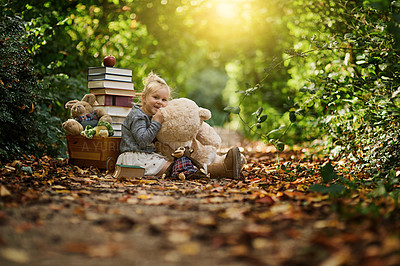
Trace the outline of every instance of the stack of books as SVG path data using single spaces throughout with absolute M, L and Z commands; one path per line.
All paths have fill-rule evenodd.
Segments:
M 112 126 L 114 130 L 114 136 L 118 137 L 121 136 L 121 126 L 132 107 L 135 94 L 134 85 L 132 81 L 132 69 L 109 67 L 88 67 L 88 87 L 91 93 L 95 95 L 97 100 L 97 104 L 93 109 L 103 109 L 106 113 L 112 117 Z

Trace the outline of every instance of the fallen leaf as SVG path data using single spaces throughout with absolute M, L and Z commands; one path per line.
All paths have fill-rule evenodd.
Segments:
M 246 225 L 243 229 L 244 232 L 252 236 L 253 237 L 268 237 L 272 230 L 270 226 L 266 225 L 261 225 L 253 223 Z
M 272 199 L 273 198 L 267 195 L 266 195 L 263 197 L 259 198 L 254 201 L 257 203 L 259 203 L 269 205 L 273 205 L 275 201 Z
M 201 245 L 197 242 L 188 242 L 178 245 L 178 248 L 177 248 L 180 253 L 184 255 L 196 255 L 200 253 L 201 249 Z
M 102 219 L 95 221 L 95 224 L 100 226 L 104 228 L 105 230 L 110 231 L 126 231 L 131 230 L 135 223 L 135 221 L 129 217 L 123 216 L 119 217 L 110 219 Z
M 197 224 L 204 226 L 215 226 L 217 225 L 217 221 L 216 221 L 215 217 L 211 216 L 212 215 L 208 215 L 206 216 L 202 216 L 197 219 Z
M 26 251 L 22 249 L 12 248 L 2 248 L 0 252 L 3 258 L 4 258 L 10 261 L 22 264 L 27 263 L 31 260 L 30 259 L 29 255 Z
M 248 246 L 244 245 L 236 245 L 230 248 L 230 252 L 232 256 L 239 257 L 248 256 L 250 252 L 250 250 Z
M 59 185 L 56 185 L 52 186 L 52 189 L 59 190 L 64 190 L 67 188 L 64 186 Z
M 191 234 L 189 232 L 183 231 L 172 231 L 167 233 L 167 239 L 171 242 L 175 244 L 188 242 L 191 238 Z
M 175 199 L 173 197 L 167 196 L 153 196 L 144 201 L 143 203 L 147 205 L 171 205 L 175 203 Z
M 5 186 L 1 185 L 0 190 L 0 196 L 3 197 L 10 196 L 11 194 L 10 192 Z

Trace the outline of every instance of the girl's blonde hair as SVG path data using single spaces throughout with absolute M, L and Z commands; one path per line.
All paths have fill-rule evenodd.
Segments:
M 144 80 L 144 88 L 142 92 L 142 97 L 146 98 L 148 95 L 154 92 L 163 87 L 167 88 L 169 95 L 171 94 L 171 89 L 168 85 L 165 80 L 160 77 L 156 74 L 152 72 L 150 72 L 150 73 Z

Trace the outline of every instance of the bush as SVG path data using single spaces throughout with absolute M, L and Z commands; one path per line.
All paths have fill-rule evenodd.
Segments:
M 328 4 L 312 3 L 311 8 L 320 8 L 317 13 L 322 15 L 318 27 L 325 30 L 325 35 L 310 38 L 317 52 L 308 56 L 312 71 L 318 74 L 311 76 L 310 82 L 300 90 L 307 92 L 299 101 L 304 107 L 304 102 L 311 106 L 308 110 L 308 115 L 312 114 L 321 127 L 327 132 L 330 147 L 336 154 L 357 162 L 361 169 L 365 168 L 384 176 L 388 174 L 390 170 L 400 167 L 399 137 L 400 131 L 400 105 L 399 101 L 400 91 L 400 70 L 399 63 L 400 53 L 393 29 L 399 28 L 399 22 L 394 15 L 399 13 L 399 5 L 394 1 L 390 6 L 384 1 L 375 1 L 373 5 L 366 2 L 350 1 L 338 1 L 330 5 L 338 5 L 334 8 Z
M 29 51 L 29 43 L 26 38 L 26 32 L 22 20 L 16 16 L 9 16 L 3 15 L 0 20 L 0 64 L 3 70 L 0 74 L 0 122 L 2 126 L 0 128 L 0 141 L 2 145 L 0 148 L 0 161 L 9 160 L 20 157 L 25 154 L 39 156 L 46 152 L 52 155 L 58 154 L 59 150 L 55 144 L 61 145 L 59 133 L 61 133 L 59 129 L 53 126 L 56 123 L 62 123 L 57 118 L 50 116 L 48 111 L 49 105 L 48 101 L 42 94 L 44 87 L 38 80 L 33 69 L 30 64 L 32 60 Z

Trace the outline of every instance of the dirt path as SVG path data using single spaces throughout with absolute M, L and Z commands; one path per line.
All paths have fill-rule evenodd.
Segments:
M 357 195 L 350 201 L 337 199 L 333 200 L 326 195 L 311 192 L 307 189 L 311 183 L 319 182 L 318 168 L 324 161 L 317 159 L 310 160 L 306 152 L 300 150 L 281 153 L 281 162 L 291 162 L 291 166 L 283 170 L 277 168 L 275 152 L 264 149 L 257 151 L 254 146 L 245 148 L 248 163 L 240 180 L 206 180 L 186 181 L 147 179 L 134 179 L 114 180 L 106 173 L 93 169 L 82 169 L 69 165 L 65 161 L 48 158 L 32 158 L 0 168 L 1 177 L 0 230 L 0 265 L 193 265 L 384 265 L 397 265 L 400 261 L 400 215 L 387 217 L 360 214 L 344 219 L 332 208 L 349 208 L 348 214 L 360 202 L 361 194 Z M 391 202 L 385 202 L 381 208 L 392 208 Z M 341 210 L 341 215 L 348 213 Z

